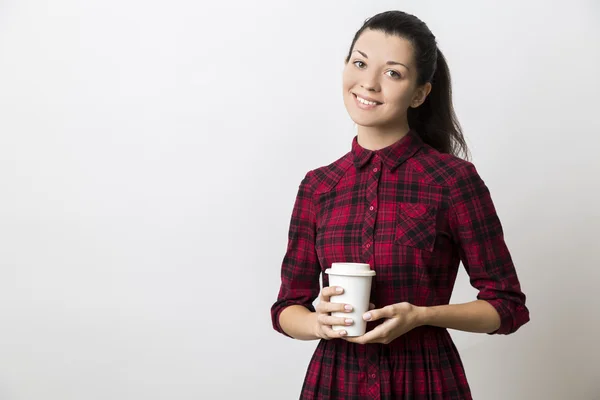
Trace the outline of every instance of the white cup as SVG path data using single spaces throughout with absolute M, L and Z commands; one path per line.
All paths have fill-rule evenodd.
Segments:
M 332 327 L 333 331 L 347 330 L 347 337 L 360 336 L 366 332 L 366 321 L 362 319 L 363 313 L 368 312 L 372 279 L 376 272 L 371 270 L 369 264 L 355 263 L 332 263 L 331 268 L 326 269 L 325 273 L 329 274 L 329 286 L 341 286 L 345 291 L 340 295 L 335 295 L 330 298 L 330 302 L 348 304 L 353 307 L 352 312 L 332 312 L 331 315 L 335 317 L 350 318 L 355 322 L 351 326 L 337 325 Z

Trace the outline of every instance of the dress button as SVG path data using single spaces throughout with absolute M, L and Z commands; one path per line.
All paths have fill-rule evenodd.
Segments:
M 370 248 L 371 244 L 369 243 L 367 243 L 366 246 L 367 249 Z
M 373 379 L 377 378 L 376 377 L 376 374 L 372 374 L 371 377 Z
M 371 205 L 369 209 L 371 210 L 369 211 L 371 211 L 375 210 L 374 209 L 373 205 L 372 207 Z
M 378 168 L 374 168 L 373 171 L 374 172 L 376 173 L 378 170 Z

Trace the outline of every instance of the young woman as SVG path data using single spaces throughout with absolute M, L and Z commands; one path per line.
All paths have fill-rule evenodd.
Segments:
M 349 115 L 359 128 L 349 152 L 329 165 L 309 171 L 300 184 L 290 223 L 288 247 L 282 264 L 280 292 L 271 310 L 274 329 L 299 340 L 320 339 L 307 371 L 300 399 L 472 399 L 461 360 L 447 329 L 494 334 L 510 334 L 529 321 L 529 313 L 490 193 L 472 163 L 458 157 L 468 151 L 453 110 L 449 70 L 434 36 L 423 22 L 409 14 L 393 11 L 379 14 L 367 20 L 356 34 L 349 51 L 343 76 L 343 99 Z M 331 297 L 342 292 L 344 288 L 328 287 L 327 275 L 323 274 L 323 290 L 319 285 L 319 275 L 334 262 L 368 263 L 376 271 L 371 292 L 372 309 L 362 317 L 368 322 L 367 333 L 359 337 L 346 337 L 344 331 L 332 331 L 332 325 L 351 325 L 353 321 L 332 317 L 330 312 L 351 310 L 351 305 L 329 303 Z M 448 305 L 460 260 L 468 273 L 472 284 L 479 292 L 476 300 L 463 304 Z M 318 296 L 318 307 L 311 305 Z

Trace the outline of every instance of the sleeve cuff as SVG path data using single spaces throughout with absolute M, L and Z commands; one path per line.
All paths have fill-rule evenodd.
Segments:
M 272 319 L 272 323 L 274 330 L 290 338 L 294 338 L 287 334 L 282 328 L 279 322 L 280 315 L 284 309 L 290 306 L 295 305 L 300 305 L 306 308 L 311 312 L 315 312 L 315 308 L 314 308 L 313 304 L 307 304 L 291 301 L 287 301 L 289 302 L 282 303 L 274 307 L 271 312 Z
M 513 318 L 511 313 L 509 309 L 505 306 L 504 301 L 496 299 L 490 300 L 483 299 L 493 306 L 499 314 L 500 318 L 500 326 L 497 330 L 488 333 L 489 335 L 500 334 L 510 334 L 513 330 Z

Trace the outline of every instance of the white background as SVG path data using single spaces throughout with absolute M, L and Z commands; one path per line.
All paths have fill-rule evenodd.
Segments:
M 531 322 L 510 337 L 454 333 L 476 399 L 600 399 L 600 285 L 599 132 L 600 1 L 507 1 L 501 2 L 457 1 L 323 1 L 199 2 L 195 1 L 5 0 L 0 3 L 0 400 L 297 399 L 314 342 L 293 341 L 271 329 L 269 310 L 277 294 L 292 205 L 301 179 L 308 170 L 330 163 L 348 151 L 355 129 L 342 104 L 341 84 L 342 63 L 355 32 L 367 17 L 390 8 L 415 13 L 431 27 L 448 59 L 454 83 L 455 107 L 472 150 L 474 163 L 491 189 L 531 312 Z M 461 271 L 452 302 L 471 301 L 476 294 Z

